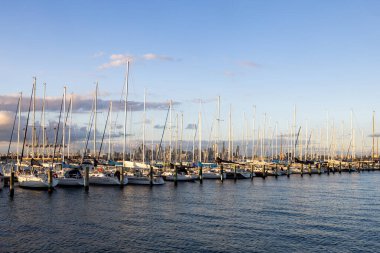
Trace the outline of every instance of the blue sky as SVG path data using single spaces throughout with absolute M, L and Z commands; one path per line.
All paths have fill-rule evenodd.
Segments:
M 47 82 L 49 96 L 60 96 L 64 85 L 68 85 L 68 91 L 83 95 L 91 93 L 97 80 L 104 99 L 119 99 L 125 70 L 124 66 L 101 68 L 111 61 L 111 55 L 134 56 L 131 66 L 130 91 L 130 100 L 142 101 L 144 88 L 148 89 L 148 100 L 162 102 L 172 99 L 181 103 L 175 110 L 184 113 L 186 123 L 196 122 L 199 105 L 193 101 L 200 98 L 208 102 L 203 105 L 203 112 L 210 126 L 216 111 L 216 96 L 221 95 L 223 119 L 227 119 L 228 107 L 232 104 L 235 130 L 238 137 L 242 125 L 243 113 L 252 119 L 252 106 L 256 104 L 259 121 L 266 112 L 274 122 L 278 120 L 280 128 L 287 129 L 287 121 L 291 121 L 293 106 L 297 104 L 297 119 L 302 124 L 308 119 L 311 126 L 317 128 L 326 125 L 326 112 L 329 111 L 329 119 L 337 124 L 344 120 L 348 128 L 350 109 L 354 110 L 356 128 L 370 132 L 372 111 L 380 107 L 378 97 L 380 58 L 380 1 L 329 1 L 297 0 L 281 1 L 159 1 L 9 1 L 0 3 L 0 94 L 5 95 L 20 92 L 30 93 L 33 76 L 37 76 L 40 96 L 42 93 L 42 82 Z M 155 122 L 163 124 L 166 112 L 150 112 Z

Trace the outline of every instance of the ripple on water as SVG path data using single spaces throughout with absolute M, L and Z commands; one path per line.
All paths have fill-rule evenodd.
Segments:
M 376 252 L 380 247 L 380 194 L 378 187 L 380 180 L 380 172 L 312 176 L 293 175 L 289 178 L 285 177 L 261 179 L 232 181 L 226 180 L 223 184 L 218 181 L 207 180 L 202 183 L 180 184 L 175 188 L 171 182 L 161 187 L 140 187 L 128 186 L 124 189 L 109 187 L 91 187 L 88 195 L 81 189 L 57 189 L 51 196 L 45 192 L 27 190 L 16 188 L 15 198 L 10 202 L 7 189 L 0 192 L 0 252 L 14 251 L 21 252 L 175 252 L 364 252 Z

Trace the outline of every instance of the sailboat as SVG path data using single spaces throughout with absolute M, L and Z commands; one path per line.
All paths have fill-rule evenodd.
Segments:
M 33 108 L 35 111 L 35 100 L 36 82 L 36 78 L 34 78 L 33 87 L 29 105 L 28 115 L 24 135 L 24 139 L 22 151 L 19 163 L 18 164 L 18 173 L 17 175 L 20 188 L 21 187 L 35 189 L 43 189 L 57 186 L 58 181 L 54 176 L 52 179 L 51 186 L 49 183 L 48 177 L 45 171 L 42 166 L 38 164 L 34 164 L 34 159 L 31 160 L 30 166 L 21 166 L 24 150 L 29 120 L 31 105 L 33 100 Z M 32 133 L 32 147 L 34 147 L 34 137 Z M 32 151 L 32 156 L 34 156 L 34 151 Z M 34 126 L 34 121 L 33 124 Z

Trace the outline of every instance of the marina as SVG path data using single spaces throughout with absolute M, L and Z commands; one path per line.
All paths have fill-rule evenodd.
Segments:
M 67 0 L 63 1 L 2 1 L 0 16 L 0 253 L 79 252 L 109 253 L 182 252 L 186 253 L 263 252 L 312 252 L 380 252 L 380 130 L 379 117 L 380 1 L 232 0 L 174 1 Z

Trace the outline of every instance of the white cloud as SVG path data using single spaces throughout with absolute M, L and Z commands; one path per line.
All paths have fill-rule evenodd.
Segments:
M 122 66 L 127 64 L 128 61 L 132 61 L 133 59 L 133 57 L 129 55 L 117 54 L 112 54 L 110 57 L 110 61 L 99 66 L 99 69 L 105 69 Z
M 98 69 L 102 70 L 110 68 L 119 67 L 127 64 L 128 60 L 130 62 L 136 60 L 149 61 L 153 60 L 168 61 L 174 61 L 175 59 L 169 56 L 164 55 L 160 55 L 151 53 L 146 53 L 148 54 L 145 54 L 140 57 L 135 57 L 131 55 L 123 54 L 114 54 L 110 55 L 109 60 L 108 62 L 103 64 L 98 67 Z
M 141 57 L 145 60 L 158 60 L 169 61 L 173 61 L 174 59 L 172 57 L 163 55 L 159 55 L 151 53 L 146 53 L 148 54 L 145 54 Z

